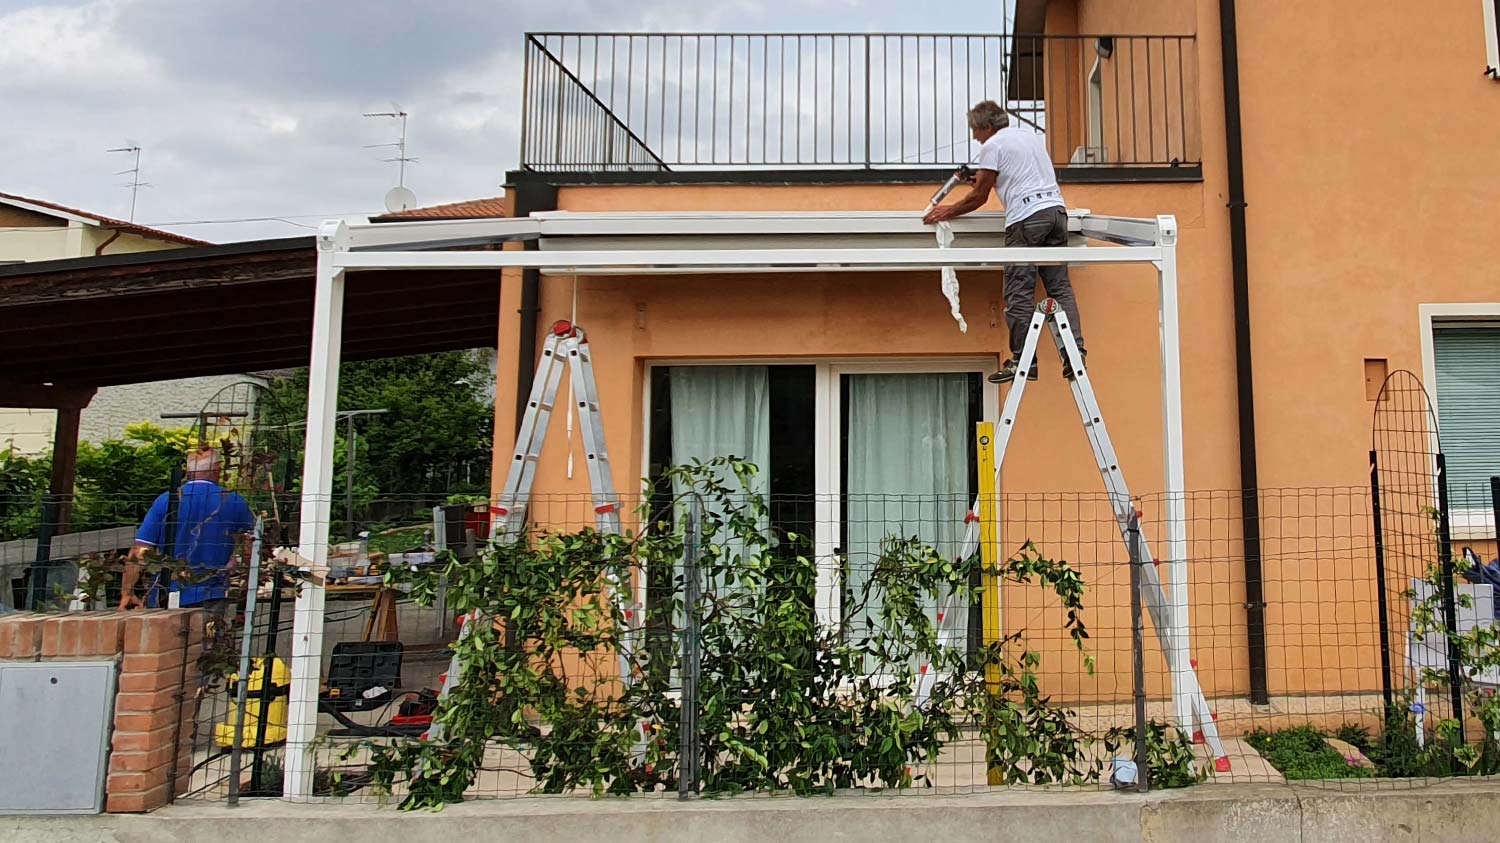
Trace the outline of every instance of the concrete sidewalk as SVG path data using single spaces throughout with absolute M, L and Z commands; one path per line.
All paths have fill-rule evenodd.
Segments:
M 212 841 L 216 843 L 299 843 L 303 841 L 503 841 L 601 843 L 680 841 L 755 843 L 969 840 L 1165 841 L 1281 843 L 1285 841 L 1490 841 L 1500 838 L 1500 781 L 1472 781 L 1413 786 L 1374 781 L 1350 790 L 1279 785 L 1211 785 L 1144 795 L 1085 792 L 1014 791 L 955 797 L 853 794 L 827 798 L 749 797 L 683 803 L 664 798 L 586 800 L 542 797 L 471 802 L 434 812 L 403 813 L 369 804 L 289 804 L 274 800 L 252 801 L 235 810 L 221 805 L 178 805 L 147 815 L 33 818 L 0 816 L 0 841 L 64 841 L 68 843 Z

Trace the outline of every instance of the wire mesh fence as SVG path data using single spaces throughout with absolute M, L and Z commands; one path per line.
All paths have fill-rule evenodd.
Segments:
M 995 553 L 985 554 L 967 496 L 703 497 L 672 490 L 628 502 L 628 538 L 593 535 L 594 502 L 583 495 L 535 496 L 524 542 L 491 541 L 485 504 L 430 505 L 444 496 L 410 496 L 411 508 L 328 548 L 327 570 L 308 570 L 289 531 L 262 519 L 260 554 L 245 540 L 217 598 L 187 600 L 192 565 L 145 566 L 135 588 L 144 603 L 179 601 L 213 613 L 193 687 L 181 792 L 194 800 L 279 795 L 303 757 L 307 798 L 448 800 L 533 794 L 651 793 L 662 796 L 850 790 L 953 794 L 1032 785 L 1116 786 L 1299 781 L 1327 786 L 1392 787 L 1493 772 L 1494 590 L 1500 581 L 1494 541 L 1463 533 L 1445 549 L 1431 480 L 1408 489 L 1379 472 L 1371 486 L 1261 490 L 1258 503 L 1264 636 L 1251 637 L 1241 492 L 1198 491 L 1186 495 L 1186 558 L 1168 553 L 1169 500 L 1157 494 L 1136 500 L 1141 548 L 1133 555 L 1113 501 L 1103 494 L 1004 494 L 997 502 Z M 8 608 L 115 609 L 140 524 L 125 516 L 115 529 L 57 536 L 44 565 L 24 539 L 0 545 Z M 1171 571 L 1186 565 L 1188 624 L 1176 627 Z M 454 650 L 464 657 L 454 693 L 439 699 Z M 1458 484 L 1443 494 L 1470 506 L 1489 490 Z M 1195 715 L 1194 687 L 1212 717 Z M 425 770 L 451 774 L 441 788 Z M 1172 654 L 1185 635 L 1186 664 Z

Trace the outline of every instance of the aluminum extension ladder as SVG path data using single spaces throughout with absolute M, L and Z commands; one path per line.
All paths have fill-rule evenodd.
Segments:
M 1035 361 L 1042 328 L 1046 324 L 1060 353 L 1066 356 L 1075 375 L 1071 382 L 1071 390 L 1111 502 L 1122 539 L 1128 542 L 1130 519 L 1135 514 L 1134 505 L 1067 317 L 1055 300 L 1049 298 L 1037 304 L 1017 366 L 1017 375 L 1007 395 L 999 423 L 995 426 L 994 463 L 997 472 L 1004 459 L 1027 382 L 1026 375 Z M 1171 609 L 1157 570 L 1158 563 L 1142 535 L 1141 548 L 1150 564 L 1142 565 L 1142 593 L 1176 689 L 1187 699 L 1191 722 L 1181 725 L 1208 745 L 1220 773 L 1231 769 L 1212 714 L 1197 679 L 1195 663 L 1181 664 L 1175 643 L 1176 631 L 1171 622 Z M 956 646 L 966 624 L 959 601 L 951 597 L 937 607 L 939 646 Z M 979 548 L 979 505 L 978 500 L 967 516 L 968 526 L 959 556 L 965 559 Z M 924 702 L 937 678 L 930 666 L 924 666 L 918 684 L 918 702 Z M 981 477 L 980 483 L 994 483 L 994 478 Z
M 518 432 L 513 457 L 500 497 L 491 509 L 491 544 L 517 542 L 522 536 L 536 472 L 550 420 L 557 401 L 564 366 L 570 370 L 573 400 L 578 413 L 591 489 L 596 528 L 602 534 L 621 534 L 620 502 L 615 489 L 606 447 L 591 353 L 584 331 L 567 320 L 556 321 L 548 333 Z M 620 645 L 619 664 L 621 681 L 628 685 L 634 680 L 636 668 L 633 657 L 635 629 L 640 617 L 631 582 L 611 579 L 610 587 L 628 625 Z M 456 652 L 443 679 L 438 698 L 444 697 L 457 685 L 463 666 Z M 480 620 L 477 612 L 464 615 L 459 639 L 466 637 Z M 442 740 L 442 724 L 434 724 L 427 734 L 429 740 Z

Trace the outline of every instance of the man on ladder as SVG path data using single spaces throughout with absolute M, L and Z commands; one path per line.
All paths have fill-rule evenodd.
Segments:
M 926 224 L 937 224 L 982 208 L 992 188 L 1005 209 L 1006 247 L 1050 247 L 1067 245 L 1067 216 L 1054 168 L 1042 135 L 1022 126 L 1010 126 L 1009 115 L 994 101 L 980 102 L 968 111 L 968 123 L 974 140 L 982 143 L 972 188 L 966 196 L 952 204 L 935 207 L 923 218 Z M 1035 286 L 1039 275 L 1048 298 L 1056 300 L 1066 314 L 1081 356 L 1087 356 L 1079 315 L 1066 265 L 1014 264 L 1005 269 L 1003 291 L 1011 357 L 989 380 L 998 383 L 1014 381 L 1034 309 Z M 1065 356 L 1062 360 L 1065 379 L 1073 380 L 1073 368 Z M 1038 372 L 1034 359 L 1027 373 L 1027 380 L 1037 380 Z
M 1029 316 L 1018 360 L 1021 365 L 1033 365 L 1043 331 L 1049 328 L 1059 353 L 1077 375 L 1070 378 L 1070 389 L 1109 499 L 1122 539 L 1131 542 L 1131 521 L 1139 515 L 1123 474 L 1067 314 L 1059 302 L 1049 298 L 1034 307 Z M 1176 643 L 1187 630 L 1175 627 L 1167 597 L 1145 539 L 1137 533 L 1140 552 L 1149 564 L 1143 565 L 1141 593 L 1171 675 L 1175 696 L 1182 700 L 1179 726 L 1207 745 L 1217 771 L 1228 772 L 1231 765 L 1220 740 L 1213 714 L 1198 682 L 1195 662 L 1182 663 Z M 1012 437 L 1026 386 L 1025 381 L 1018 381 L 1007 394 L 999 422 L 981 422 L 978 435 L 981 465 L 990 466 L 982 471 L 980 481 L 989 493 L 981 493 L 959 555 L 964 556 L 979 550 L 992 556 L 996 553 L 993 541 L 980 542 L 981 525 L 993 530 L 998 519 L 998 475 Z M 986 564 L 999 564 L 999 558 L 985 558 Z

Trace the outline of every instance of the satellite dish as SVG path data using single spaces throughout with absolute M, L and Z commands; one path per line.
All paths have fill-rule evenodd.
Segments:
M 389 212 L 398 212 L 410 209 L 416 205 L 416 198 L 414 193 L 409 189 L 403 186 L 397 186 L 388 191 L 385 197 L 385 206 Z

